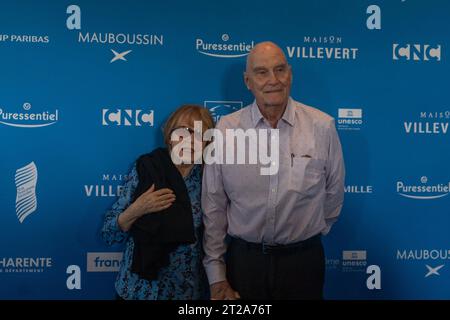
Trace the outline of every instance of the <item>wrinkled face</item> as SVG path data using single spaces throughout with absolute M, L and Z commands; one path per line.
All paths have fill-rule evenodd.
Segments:
M 175 151 L 176 156 L 180 158 L 183 163 L 190 164 L 194 163 L 197 158 L 202 155 L 202 153 L 198 154 L 199 153 L 195 154 L 195 145 L 197 145 L 198 151 L 202 152 L 206 145 L 206 143 L 202 138 L 202 130 L 197 130 L 194 124 L 198 121 L 202 126 L 204 126 L 200 117 L 192 115 L 190 116 L 184 116 L 179 119 L 175 125 L 171 132 L 171 137 L 174 139 L 170 141 L 170 149 Z
M 247 64 L 247 68 L 244 74 L 244 79 L 248 89 L 252 92 L 259 107 L 283 107 L 287 105 L 292 81 L 292 76 L 291 67 L 289 66 L 283 53 L 278 47 L 269 44 L 265 44 L 255 49 L 250 55 Z

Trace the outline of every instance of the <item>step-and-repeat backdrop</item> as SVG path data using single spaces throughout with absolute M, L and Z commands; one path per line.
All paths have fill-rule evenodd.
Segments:
M 101 241 L 100 232 L 105 212 L 115 201 L 136 157 L 162 144 L 161 126 L 173 110 L 183 103 L 196 103 L 210 109 L 216 119 L 253 102 L 243 82 L 246 55 L 256 43 L 270 39 L 281 46 L 294 70 L 292 97 L 333 115 L 343 146 L 347 170 L 345 203 L 341 217 L 325 240 L 327 260 L 326 299 L 450 299 L 450 157 L 449 130 L 450 114 L 449 91 L 450 1 L 395 0 L 239 1 L 105 1 L 32 1 L 0 1 L 0 299 L 114 299 L 114 282 L 123 247 L 108 247 Z

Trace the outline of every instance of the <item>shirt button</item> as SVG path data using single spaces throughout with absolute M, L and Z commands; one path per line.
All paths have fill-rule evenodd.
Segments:
M 272 192 L 275 193 L 276 191 L 275 187 L 274 189 L 273 187 Z
M 276 162 L 274 160 L 272 163 L 272 166 L 275 166 L 276 164 Z

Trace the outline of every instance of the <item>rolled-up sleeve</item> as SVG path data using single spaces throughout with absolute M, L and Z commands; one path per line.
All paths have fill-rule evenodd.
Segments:
M 332 225 L 337 220 L 342 208 L 344 199 L 345 168 L 342 149 L 338 134 L 335 127 L 335 123 L 334 120 L 330 122 L 329 133 L 329 150 L 326 168 L 326 192 L 324 208 L 325 220 L 327 227 L 323 234 L 328 233 Z
M 136 168 L 136 166 L 134 165 L 128 177 L 128 181 L 126 182 L 118 199 L 113 205 L 111 209 L 106 212 L 103 226 L 101 231 L 101 235 L 104 241 L 109 245 L 118 243 L 122 243 L 126 240 L 128 236 L 127 232 L 122 231 L 118 224 L 118 218 L 121 213 L 127 209 L 130 204 L 135 190 L 138 184 L 138 178 Z

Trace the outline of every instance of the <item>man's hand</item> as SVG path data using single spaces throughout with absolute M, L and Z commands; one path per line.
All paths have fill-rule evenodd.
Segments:
M 211 285 L 210 288 L 211 296 L 211 300 L 233 300 L 240 299 L 240 297 L 239 293 L 233 290 L 227 280 L 224 281 L 218 282 Z

